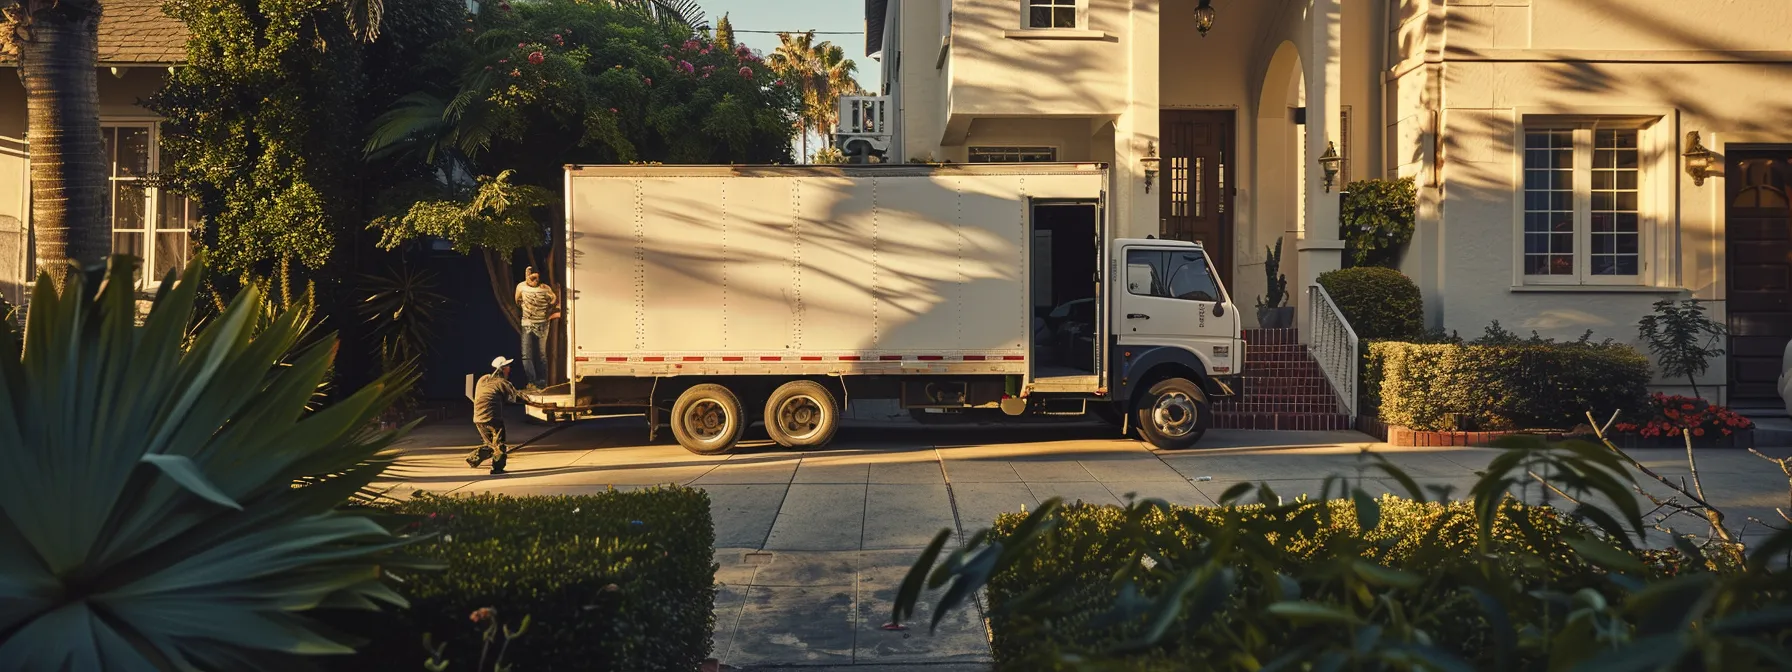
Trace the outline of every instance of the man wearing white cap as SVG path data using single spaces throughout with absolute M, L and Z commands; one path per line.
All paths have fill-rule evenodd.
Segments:
M 474 410 L 473 421 L 482 439 L 482 445 L 467 455 L 466 460 L 470 467 L 477 468 L 488 458 L 492 459 L 490 474 L 505 474 L 509 447 L 505 440 L 505 429 L 503 419 L 504 404 L 506 400 L 520 403 L 524 401 L 509 379 L 512 359 L 500 356 L 492 360 L 493 372 L 482 377 L 476 383 L 473 398 Z

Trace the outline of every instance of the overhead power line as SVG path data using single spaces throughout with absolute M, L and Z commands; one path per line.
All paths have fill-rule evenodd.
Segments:
M 773 34 L 800 34 L 812 32 L 818 35 L 862 35 L 864 31 L 815 31 L 797 30 L 783 31 L 761 30 L 737 30 L 732 31 L 736 33 Z

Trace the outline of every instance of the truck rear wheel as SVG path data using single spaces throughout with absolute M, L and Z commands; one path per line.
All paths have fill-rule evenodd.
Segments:
M 1164 450 L 1179 450 L 1192 447 L 1212 424 L 1211 406 L 1203 391 L 1193 382 L 1183 378 L 1170 378 L 1154 384 L 1140 401 L 1135 417 L 1138 428 L 1144 439 L 1155 447 Z
M 725 454 L 735 446 L 746 424 L 741 404 L 737 396 L 723 386 L 714 384 L 702 384 L 691 387 L 681 394 L 674 404 L 669 424 L 677 441 L 690 452 L 701 455 Z
M 784 383 L 769 396 L 765 409 L 764 418 L 767 434 L 779 445 L 793 449 L 822 447 L 831 440 L 839 425 L 840 407 L 833 394 L 824 386 L 816 382 L 803 380 Z

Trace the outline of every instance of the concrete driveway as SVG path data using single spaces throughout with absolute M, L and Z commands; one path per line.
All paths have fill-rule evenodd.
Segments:
M 1032 507 L 1050 497 L 1118 505 L 1128 497 L 1159 497 L 1176 504 L 1209 505 L 1235 483 L 1264 481 L 1282 496 L 1317 495 L 1326 475 L 1361 475 L 1359 453 L 1365 449 L 1386 455 L 1421 483 L 1466 491 L 1496 451 L 1470 448 L 1395 448 L 1354 432 L 1213 431 L 1197 450 L 1163 454 L 1090 425 L 925 426 L 921 425 L 847 426 L 827 451 L 791 452 L 759 439 L 729 456 L 707 457 L 690 454 L 666 438 L 650 444 L 640 418 L 602 419 L 551 431 L 518 418 L 511 420 L 512 440 L 528 444 L 513 455 L 507 476 L 467 468 L 460 458 L 478 439 L 466 423 L 441 423 L 421 428 L 405 443 L 407 455 L 393 471 L 395 495 L 411 490 L 522 495 L 576 494 L 675 483 L 705 488 L 713 501 L 719 588 L 713 656 L 728 666 L 943 670 L 985 668 L 990 655 L 980 613 L 967 609 L 948 616 L 935 634 L 927 635 L 928 605 L 923 604 L 913 631 L 885 631 L 895 590 L 920 549 L 941 529 L 953 529 L 956 543 L 989 525 L 997 514 Z M 1787 506 L 1787 479 L 1776 467 L 1742 450 L 1700 452 L 1700 472 L 1714 503 L 1735 518 L 1779 519 L 1773 508 Z M 1683 452 L 1662 450 L 1632 452 L 1670 479 L 1687 472 Z M 1398 486 L 1372 472 L 1363 485 L 1377 492 L 1398 492 Z M 1515 492 L 1536 501 L 1540 487 Z M 1759 525 L 1750 525 L 1752 539 L 1766 533 Z

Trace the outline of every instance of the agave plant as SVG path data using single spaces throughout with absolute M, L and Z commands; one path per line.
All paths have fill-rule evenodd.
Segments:
M 375 609 L 406 602 L 385 583 L 387 570 L 415 567 L 393 551 L 411 540 L 390 533 L 373 511 L 343 505 L 390 465 L 389 446 L 401 433 L 369 431 L 370 423 L 409 383 L 408 374 L 388 375 L 318 411 L 305 410 L 336 350 L 333 337 L 293 350 L 304 329 L 303 311 L 286 311 L 256 332 L 263 305 L 257 288 L 247 288 L 189 342 L 182 342 L 202 276 L 203 259 L 196 259 L 177 281 L 171 273 L 141 327 L 136 324 L 132 260 L 119 256 L 103 274 L 72 275 L 61 295 L 46 280 L 37 283 L 23 335 L 0 323 L 0 437 L 8 467 L 0 470 L 0 670 L 269 669 L 291 667 L 303 655 L 350 653 L 350 645 L 304 616 L 315 608 Z

